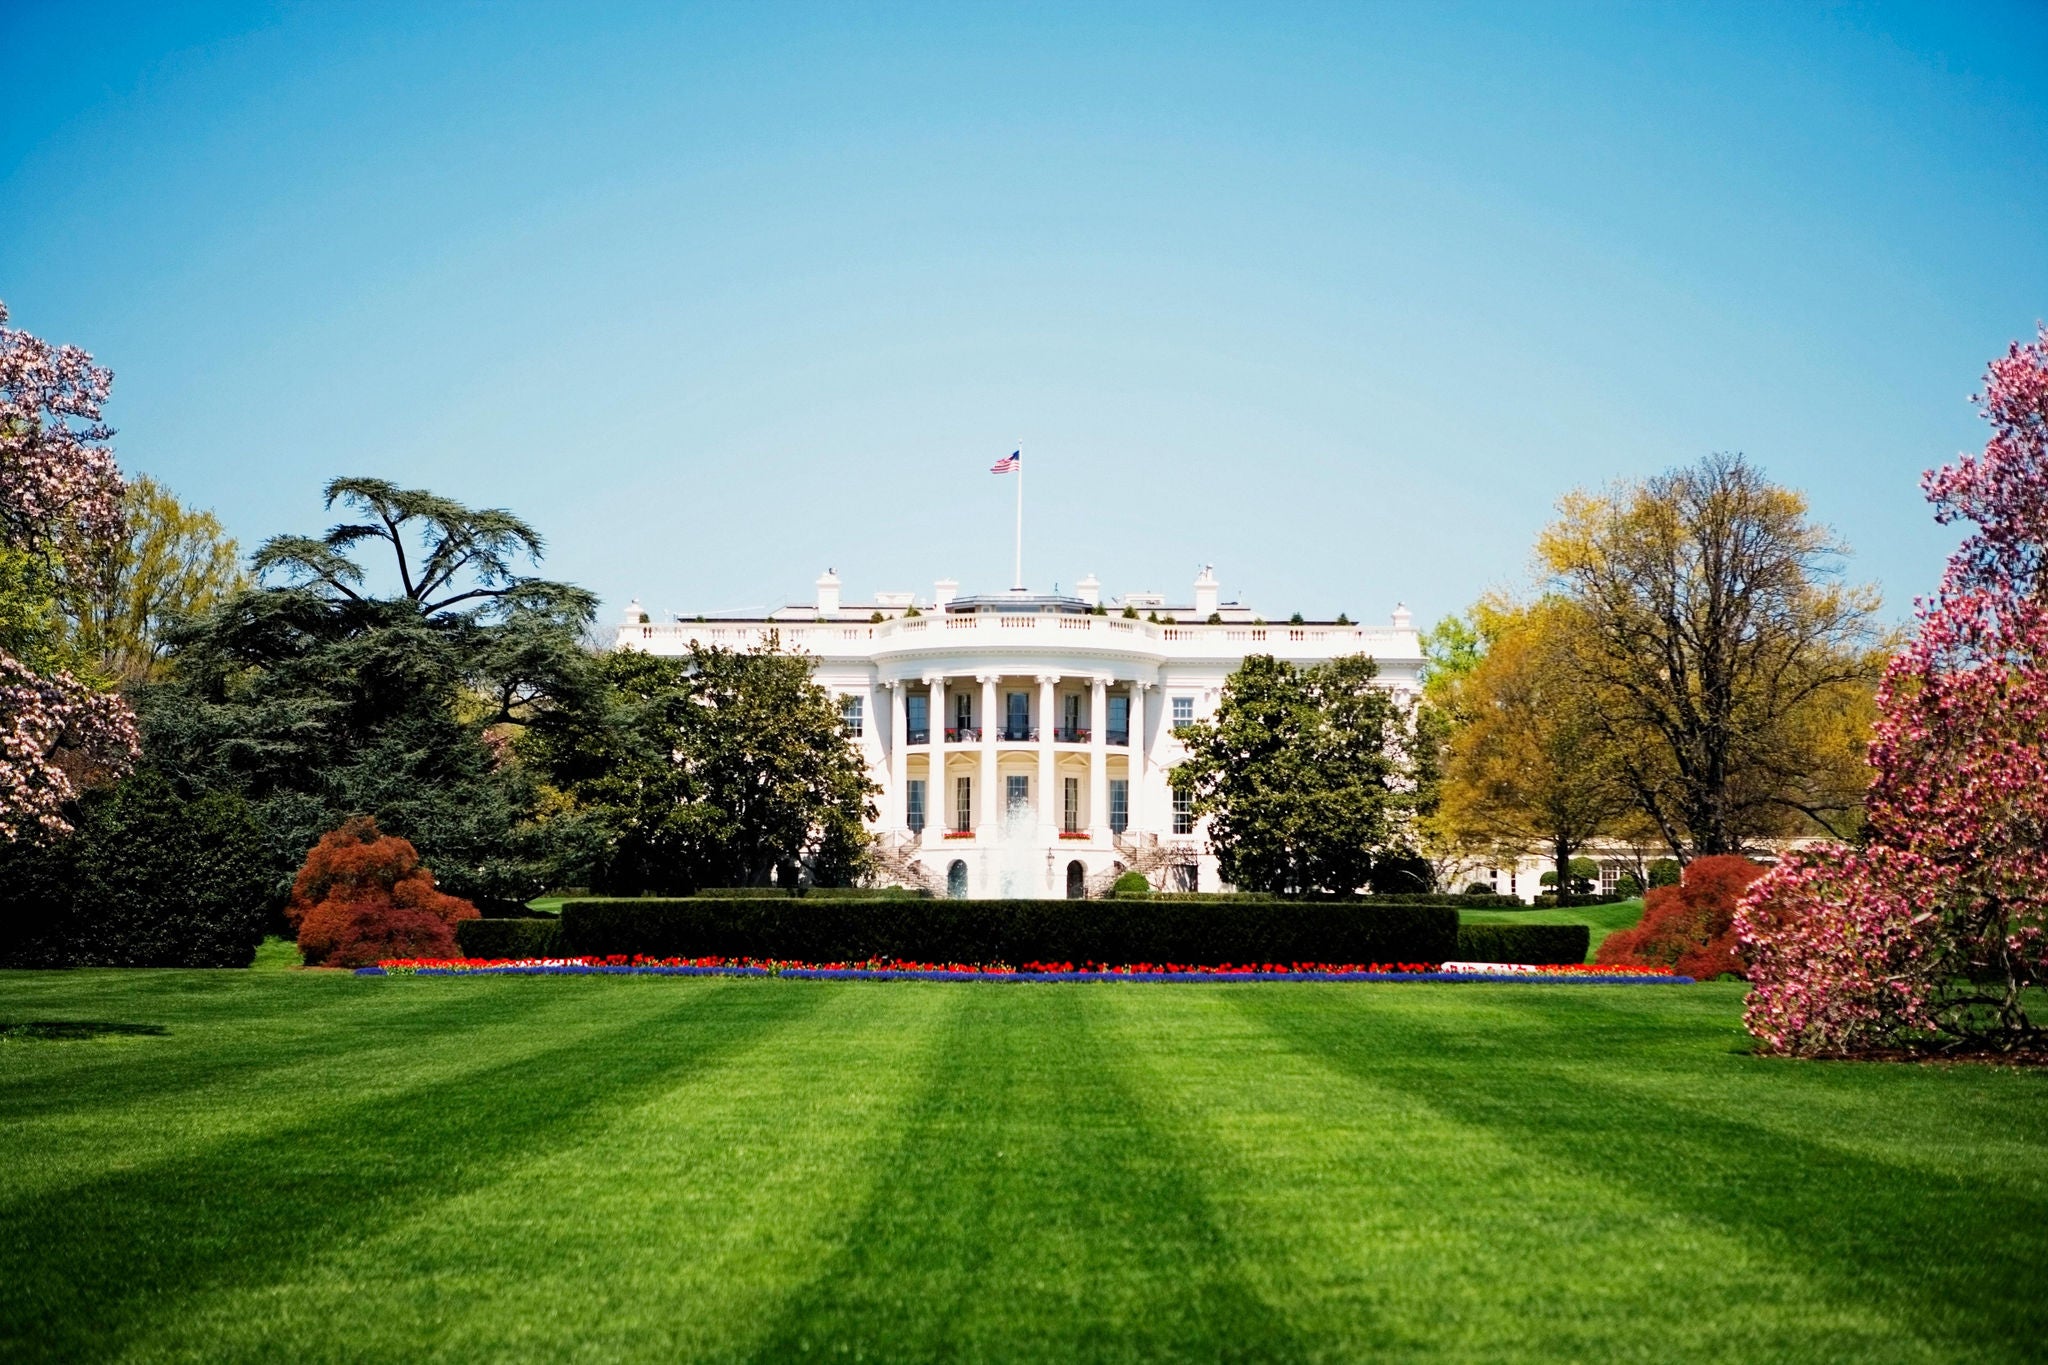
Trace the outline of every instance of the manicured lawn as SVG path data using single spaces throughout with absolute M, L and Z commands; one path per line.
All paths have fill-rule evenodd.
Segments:
M 2048 1075 L 1990 1068 L 1788 1063 L 1750 1057 L 1736 1023 L 1741 987 L 935 985 L 650 979 L 360 979 L 321 972 L 0 973 L 0 1020 L 122 1025 L 1 1037 L 0 1359 L 965 1359 L 2040 1360 L 2048 1333 Z
M 1460 910 L 1461 922 L 1475 924 L 1587 924 L 1591 930 L 1587 960 L 1591 962 L 1593 953 L 1608 934 L 1635 926 L 1644 912 L 1644 902 L 1640 899 L 1632 899 L 1613 904 L 1519 911 L 1507 910 Z

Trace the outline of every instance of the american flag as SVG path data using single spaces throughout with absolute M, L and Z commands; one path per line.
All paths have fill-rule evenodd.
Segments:
M 1021 451 L 1017 451 L 993 464 L 990 469 L 991 473 L 1000 474 L 1019 471 L 1021 466 Z

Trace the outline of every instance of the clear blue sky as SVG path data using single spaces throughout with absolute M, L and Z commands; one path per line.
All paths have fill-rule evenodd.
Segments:
M 1258 609 L 1380 618 L 1400 598 L 1428 620 L 1524 573 L 1530 541 L 1561 492 L 1731 449 L 1804 490 L 1898 611 L 1931 584 L 1952 537 L 1927 518 L 1917 475 L 1983 438 L 1967 399 L 1987 358 L 2048 314 L 2048 10 L 2040 6 L 1026 6 L 88 6 L 0 0 L 0 291 L 21 327 L 86 346 L 115 368 L 120 457 L 217 513 L 243 541 L 326 525 L 316 490 L 334 472 L 374 473 L 527 514 L 552 541 L 547 571 L 665 611 L 801 600 L 828 563 L 854 596 L 957 576 L 971 589 L 1008 585 L 1011 487 L 985 467 L 1020 444 L 1030 464 L 1026 578 L 1184 592 L 1200 561 Z

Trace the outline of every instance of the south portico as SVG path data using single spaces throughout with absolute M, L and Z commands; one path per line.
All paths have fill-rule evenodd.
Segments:
M 1053 661 L 926 667 L 905 659 L 903 672 L 880 660 L 876 687 L 888 697 L 889 719 L 883 740 L 889 772 L 877 827 L 884 845 L 916 858 L 930 880 L 957 892 L 964 873 L 968 895 L 1075 895 L 1129 867 L 1143 848 L 1138 835 L 1147 830 L 1148 752 L 1157 735 L 1147 698 L 1157 693 L 1157 678 L 1135 676 L 1142 666 L 1082 673 Z
M 1133 592 L 1108 605 L 1091 575 L 1070 595 L 1013 592 L 961 597 L 953 580 L 939 580 L 927 606 L 910 593 L 876 593 L 871 603 L 843 603 L 836 573 L 818 578 L 816 600 L 749 617 L 655 619 L 635 601 L 619 627 L 617 647 L 676 655 L 700 645 L 742 649 L 773 643 L 812 656 L 816 681 L 840 699 L 842 719 L 879 789 L 872 826 L 877 877 L 953 895 L 1030 897 L 1099 894 L 1123 871 L 1139 871 L 1158 887 L 1193 890 L 1219 887 L 1217 866 L 1186 798 L 1173 793 L 1166 774 L 1185 756 L 1178 728 L 1213 715 L 1227 679 L 1247 655 L 1266 654 L 1305 666 L 1360 652 L 1373 656 L 1390 691 L 1411 696 L 1420 685 L 1421 646 L 1407 610 L 1397 607 L 1390 627 L 1363 627 L 1346 620 L 1267 622 L 1239 603 L 1222 601 L 1216 578 L 1206 568 L 1195 581 L 1192 605 L 1172 606 L 1163 594 Z

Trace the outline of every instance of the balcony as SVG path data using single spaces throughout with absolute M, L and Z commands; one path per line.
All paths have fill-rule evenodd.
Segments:
M 962 727 L 948 727 L 945 732 L 945 739 L 948 744 L 961 743 L 978 743 L 983 733 L 979 727 Z
M 1106 733 L 1106 741 L 1109 745 L 1120 746 L 1127 746 L 1129 742 L 1129 734 L 1127 729 L 1109 729 Z
M 1088 727 L 1060 726 L 1055 729 L 1055 741 L 1059 743 L 1089 743 L 1091 738 L 1091 731 Z
M 1000 739 L 1009 742 L 1036 742 L 1039 737 L 1039 730 L 1034 727 L 1015 725 L 1006 725 L 1000 733 Z
M 930 732 L 928 727 L 922 728 L 906 728 L 905 741 L 907 745 L 928 745 L 930 738 Z

